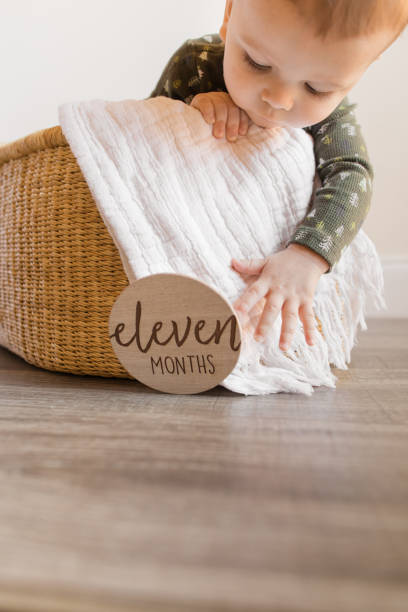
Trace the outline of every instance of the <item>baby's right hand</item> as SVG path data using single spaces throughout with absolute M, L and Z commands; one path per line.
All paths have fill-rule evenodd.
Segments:
M 212 134 L 217 138 L 223 138 L 225 135 L 229 141 L 235 141 L 239 135 L 246 135 L 249 125 L 251 121 L 246 112 L 235 104 L 227 92 L 212 92 L 196 94 L 189 105 L 198 109 L 207 123 L 213 124 L 213 130 Z

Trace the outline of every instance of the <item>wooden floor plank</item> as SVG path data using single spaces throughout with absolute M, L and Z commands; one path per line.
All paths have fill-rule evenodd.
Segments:
M 279 393 L 265 396 L 243 396 L 219 387 L 198 395 L 186 396 L 162 394 L 130 380 L 74 376 L 37 369 L 3 348 L 0 355 L 0 612 L 95 612 L 137 610 L 143 612 L 265 611 L 281 612 L 405 612 L 408 608 L 408 320 L 372 319 L 360 334 L 348 370 L 332 370 L 338 377 L 337 388 L 316 388 L 312 396 Z

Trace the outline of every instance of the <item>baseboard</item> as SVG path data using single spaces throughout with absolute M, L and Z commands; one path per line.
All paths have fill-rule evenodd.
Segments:
M 384 276 L 385 299 L 388 309 L 379 311 L 372 308 L 368 308 L 367 313 L 367 318 L 408 318 L 408 256 L 395 257 L 385 256 L 381 258 Z

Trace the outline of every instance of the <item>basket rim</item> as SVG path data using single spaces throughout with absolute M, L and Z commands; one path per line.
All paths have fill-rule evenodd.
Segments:
M 0 166 L 12 160 L 15 160 L 35 152 L 51 148 L 55 148 L 61 146 L 70 146 L 63 133 L 60 125 L 56 125 L 33 133 L 9 143 L 0 145 Z

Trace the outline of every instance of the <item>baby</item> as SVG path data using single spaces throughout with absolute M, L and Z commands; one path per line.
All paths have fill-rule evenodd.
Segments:
M 284 249 L 262 260 L 231 261 L 236 272 L 257 277 L 234 304 L 244 325 L 248 314 L 263 299 L 264 305 L 255 334 L 256 340 L 266 336 L 281 311 L 282 323 L 279 346 L 285 351 L 291 344 L 299 316 L 302 323 L 307 344 L 313 345 L 316 325 L 313 309 L 313 298 L 320 275 L 330 272 L 360 228 L 369 210 L 372 193 L 373 171 L 354 110 L 356 104 L 350 104 L 346 96 L 368 68 L 401 33 L 408 22 L 408 1 L 402 0 L 226 0 L 224 18 L 219 33 L 186 41 L 170 59 L 151 97 L 162 95 L 181 100 L 200 111 L 205 121 L 213 125 L 212 136 L 232 141 L 245 136 L 251 123 L 264 128 L 283 127 L 304 128 L 313 138 L 317 172 L 322 186 L 315 192 L 310 211 L 291 237 Z

